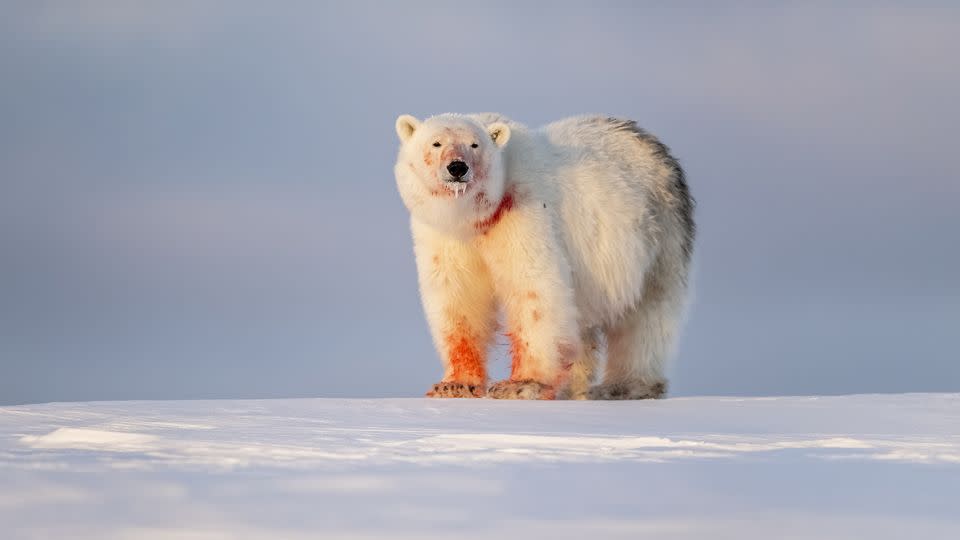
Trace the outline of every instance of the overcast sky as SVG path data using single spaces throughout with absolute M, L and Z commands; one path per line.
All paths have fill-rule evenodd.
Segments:
M 397 147 L 393 126 L 397 114 L 496 111 L 533 126 L 574 114 L 598 112 L 635 119 L 669 145 L 686 170 L 697 207 L 696 296 L 672 374 L 672 395 L 717 394 L 763 395 L 960 390 L 960 167 L 957 128 L 960 124 L 960 11 L 950 3 L 811 3 L 807 5 L 685 3 L 683 7 L 598 2 L 515 5 L 511 2 L 353 3 L 143 2 L 7 2 L 0 6 L 0 403 L 78 400 L 322 396 L 420 396 L 441 373 L 419 305 L 407 214 L 395 189 L 392 167 Z M 495 375 L 506 374 L 508 362 L 501 356 L 492 363 Z

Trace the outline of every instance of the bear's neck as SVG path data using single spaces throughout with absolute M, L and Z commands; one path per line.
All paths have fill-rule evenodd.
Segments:
M 512 188 L 508 187 L 494 211 L 486 218 L 476 222 L 474 227 L 478 234 L 486 234 L 491 229 L 496 226 L 505 214 L 512 210 L 515 202 L 515 194 Z

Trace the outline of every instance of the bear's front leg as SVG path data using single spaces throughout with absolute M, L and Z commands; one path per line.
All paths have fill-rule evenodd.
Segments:
M 477 329 L 477 325 L 469 323 L 466 312 L 449 306 L 442 321 L 439 321 L 439 331 L 442 341 L 438 347 L 444 366 L 444 376 L 441 382 L 434 384 L 426 394 L 427 397 L 453 398 L 464 398 L 481 397 L 485 394 L 487 378 L 486 365 L 486 351 L 489 340 L 482 336 Z
M 507 321 L 512 361 L 509 379 L 496 382 L 488 390 L 488 397 L 499 399 L 537 399 L 552 400 L 564 395 L 570 380 L 571 367 L 581 351 L 582 344 L 564 315 L 574 308 L 572 302 L 568 303 L 564 297 L 532 282 L 519 288 L 513 299 L 507 303 Z
M 572 365 L 582 352 L 583 345 L 577 322 L 578 316 L 574 298 L 571 271 L 549 223 L 549 215 L 543 206 L 537 204 L 515 209 L 478 241 L 494 279 L 494 287 L 504 304 L 508 334 L 511 344 L 512 367 L 509 379 L 494 383 L 488 390 L 488 397 L 502 399 L 553 399 L 566 396 Z
M 496 308 L 491 278 L 484 263 L 475 247 L 466 242 L 440 234 L 426 226 L 414 221 L 412 227 L 422 301 L 433 339 L 444 369 L 443 379 L 426 392 L 426 397 L 451 398 L 482 397 L 486 392 L 487 378 L 486 363 L 488 350 L 496 330 Z

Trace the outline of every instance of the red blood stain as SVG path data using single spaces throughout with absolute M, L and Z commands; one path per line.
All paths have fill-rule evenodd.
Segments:
M 503 215 L 512 209 L 514 205 L 514 198 L 512 192 L 507 192 L 501 200 L 499 204 L 492 214 L 487 218 L 475 223 L 475 228 L 478 232 L 485 233 L 494 226 L 502 219 Z
M 509 339 L 511 344 L 510 350 L 512 361 L 510 379 L 515 381 L 523 364 L 527 361 L 528 355 L 528 347 L 527 343 L 523 338 L 519 327 L 506 334 Z
M 531 299 L 529 300 L 534 300 L 538 299 L 538 294 L 534 291 L 528 291 L 526 294 L 526 298 Z
M 452 369 L 452 380 L 469 384 L 485 384 L 487 375 L 481 351 L 476 344 L 476 340 L 472 338 L 463 325 L 459 325 L 454 331 L 446 337 L 445 341 L 448 349 L 449 359 Z
M 532 318 L 534 322 L 538 322 L 542 319 L 542 315 L 540 311 L 536 309 L 534 309 L 531 314 Z

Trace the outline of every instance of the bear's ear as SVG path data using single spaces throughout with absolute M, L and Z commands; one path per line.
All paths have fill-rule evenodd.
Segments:
M 404 143 L 411 138 L 416 129 L 419 127 L 420 123 L 416 118 L 410 115 L 400 115 L 396 121 L 395 128 L 400 141 Z
M 497 146 L 502 148 L 509 140 L 511 133 L 510 127 L 506 124 L 500 122 L 496 122 L 491 124 L 486 128 L 492 140 Z

